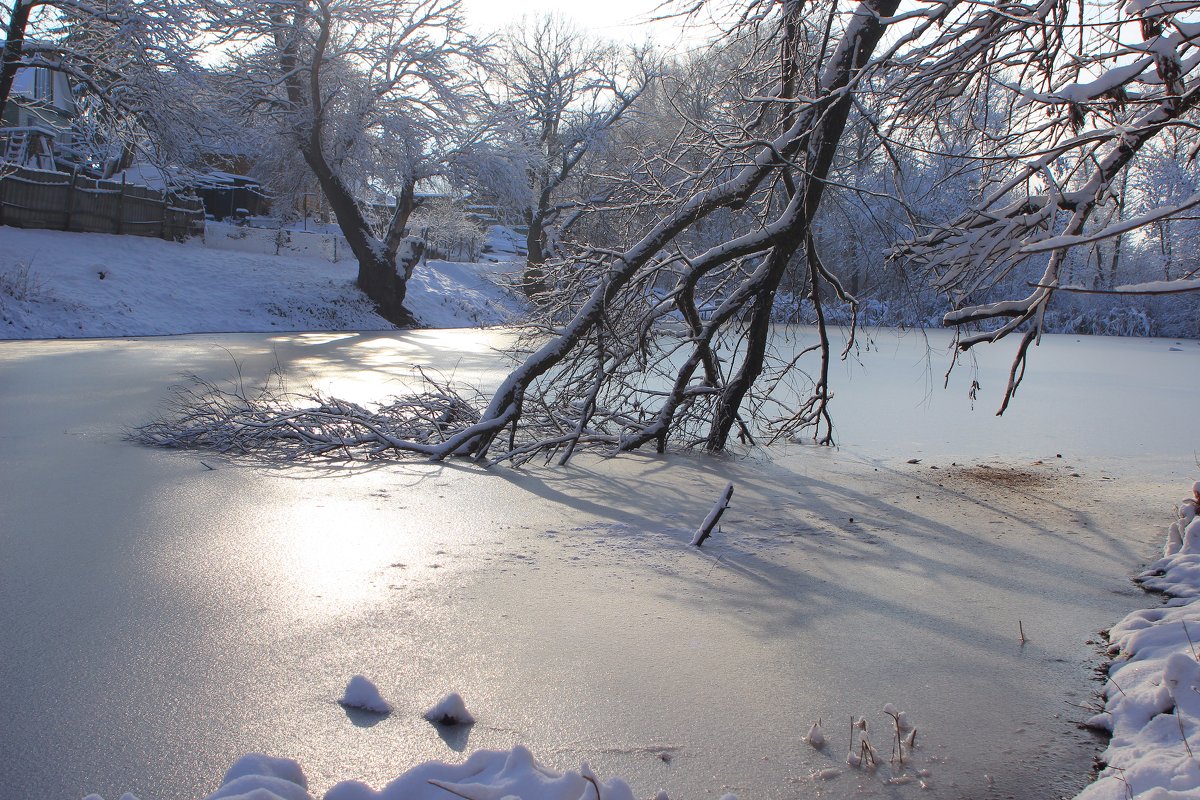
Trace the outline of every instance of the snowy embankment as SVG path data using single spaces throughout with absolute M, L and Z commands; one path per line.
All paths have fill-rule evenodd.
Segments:
M 1147 589 L 1164 592 L 1169 598 L 1165 606 L 1133 612 L 1110 630 L 1110 652 L 1114 657 L 1105 687 L 1106 710 L 1091 719 L 1089 725 L 1112 732 L 1112 739 L 1103 759 L 1107 765 L 1095 782 L 1078 795 L 1077 800 L 1122 800 L 1133 797 L 1149 800 L 1176 800 L 1200 798 L 1200 656 L 1200 516 L 1200 481 L 1193 485 L 1193 495 L 1178 506 L 1178 519 L 1171 524 L 1163 558 L 1151 565 L 1137 580 Z
M 181 244 L 143 237 L 0 228 L 0 339 L 79 338 L 223 332 L 251 332 L 392 329 L 354 285 L 357 267 L 351 259 L 333 263 L 321 256 L 252 252 L 258 241 L 251 237 L 236 239 L 214 228 L 206 242 L 195 238 Z M 423 326 L 443 328 L 500 325 L 520 316 L 523 305 L 514 293 L 504 288 L 506 277 L 517 268 L 511 234 L 494 228 L 488 242 L 491 255 L 483 264 L 430 261 L 419 266 L 409 284 L 407 305 Z

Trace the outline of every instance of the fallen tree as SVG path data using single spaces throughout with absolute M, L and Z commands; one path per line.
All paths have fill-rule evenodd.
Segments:
M 823 308 L 831 298 L 857 306 L 813 235 L 823 199 L 831 187 L 854 191 L 837 172 L 840 145 L 851 121 L 870 132 L 880 153 L 900 170 L 902 149 L 936 155 L 937 128 L 976 106 L 990 111 L 998 92 L 1008 99 L 1003 120 L 964 132 L 975 140 L 968 176 L 986 189 L 979 205 L 954 222 L 931 225 L 900 196 L 885 198 L 909 210 L 917 236 L 893 253 L 896 260 L 914 264 L 959 307 L 945 321 L 962 327 L 993 319 L 1007 320 L 998 328 L 962 336 L 960 349 L 1024 332 L 1004 402 L 1015 392 L 1047 304 L 1060 287 L 1058 268 L 1067 249 L 1108 234 L 1086 224 L 1145 142 L 1173 124 L 1191 132 L 1187 117 L 1199 95 L 1185 78 L 1200 65 L 1191 43 L 1200 26 L 1173 22 L 1176 7 L 1131 6 L 1146 42 L 1114 53 L 1100 46 L 1130 18 L 1114 8 L 1103 22 L 1077 26 L 1069 2 L 1005 5 L 928 2 L 898 13 L 899 0 L 863 0 L 848 10 L 835 2 L 750 2 L 743 3 L 730 36 L 747 50 L 738 103 L 726 103 L 727 120 L 717 131 L 684 117 L 673 149 L 650 157 L 596 213 L 619 216 L 631 234 L 621 247 L 580 246 L 570 257 L 547 266 L 541 318 L 525 340 L 525 357 L 488 399 L 458 397 L 446 387 L 406 408 L 396 433 L 372 419 L 354 419 L 353 445 L 364 435 L 383 452 L 405 452 L 436 459 L 462 455 L 489 464 L 543 457 L 565 463 L 582 447 L 621 452 L 652 446 L 661 453 L 670 445 L 721 451 L 734 435 L 746 443 L 810 433 L 819 444 L 833 442 L 829 372 L 837 351 Z M 816 329 L 805 338 L 773 339 L 772 312 L 783 278 L 790 275 L 815 309 Z M 1042 278 L 1026 300 L 977 303 L 976 294 L 1039 253 L 1049 259 Z M 1127 122 L 1086 130 L 1087 112 L 1128 116 Z M 1078 81 L 1080 47 L 1100 74 L 1091 84 Z M 294 438 L 294 420 L 286 415 L 275 426 Z M 1190 273 L 1170 288 L 1195 290 Z M 810 373 L 800 366 L 810 354 L 817 363 Z M 842 357 L 855 343 L 851 324 Z M 342 444 L 334 431 L 327 450 Z

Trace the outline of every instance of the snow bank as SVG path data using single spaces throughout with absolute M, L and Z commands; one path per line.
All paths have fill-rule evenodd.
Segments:
M 374 313 L 373 306 L 354 284 L 358 268 L 351 259 L 332 263 L 318 253 L 274 255 L 274 239 L 265 243 L 254 237 L 278 232 L 246 229 L 246 239 L 231 239 L 225 230 L 212 230 L 207 245 L 199 240 L 177 243 L 142 237 L 19 229 L 0 226 L 0 339 L 116 337 L 200 333 L 350 330 L 385 330 L 394 327 Z M 523 314 L 524 304 L 517 294 L 503 287 L 519 262 L 490 260 L 483 264 L 461 264 L 433 261 L 419 265 L 410 283 L 406 303 L 423 326 L 444 328 L 501 325 Z
M 525 800 L 581 800 L 599 795 L 606 800 L 635 800 L 629 785 L 617 778 L 602 784 L 585 762 L 579 772 L 557 772 L 540 765 L 526 748 L 518 746 L 510 751 L 476 751 L 463 764 L 453 765 L 441 762 L 428 762 L 411 769 L 377 792 L 355 780 L 334 785 L 324 796 L 324 800 L 444 800 L 453 795 L 476 799 L 515 797 Z
M 399 776 L 381 790 L 375 790 L 360 781 L 344 781 L 332 787 L 324 796 L 324 800 L 442 800 L 454 796 L 477 800 L 513 797 L 523 800 L 582 800 L 599 796 L 607 800 L 635 800 L 630 787 L 619 778 L 602 783 L 585 762 L 579 772 L 557 772 L 540 765 L 526 748 L 518 746 L 509 752 L 478 750 L 464 762 L 458 765 L 434 761 L 424 763 Z M 250 754 L 241 758 L 226 774 L 219 789 L 205 800 L 312 800 L 302 768 L 296 761 L 257 754 Z M 91 795 L 84 800 L 101 800 L 97 795 Z M 130 794 L 121 800 L 134 800 Z
M 1123 800 L 1131 796 L 1151 800 L 1200 800 L 1200 763 L 1194 755 L 1200 751 L 1200 519 L 1195 515 L 1200 502 L 1200 483 L 1193 486 L 1193 496 L 1179 504 L 1176 521 L 1170 526 L 1164 556 L 1137 578 L 1144 587 L 1166 593 L 1170 598 L 1165 606 L 1133 612 L 1111 629 L 1109 653 L 1114 656 L 1105 690 L 1105 710 L 1088 721 L 1091 726 L 1111 731 L 1113 737 L 1103 758 L 1107 765 L 1093 783 L 1077 796 L 1076 800 Z

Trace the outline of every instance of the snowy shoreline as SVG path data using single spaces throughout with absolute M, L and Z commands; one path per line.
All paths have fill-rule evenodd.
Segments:
M 1136 580 L 1148 591 L 1162 592 L 1167 599 L 1164 605 L 1131 613 L 1111 628 L 1109 654 L 1113 656 L 1104 690 L 1105 710 L 1092 718 L 1087 724 L 1112 733 L 1112 739 L 1102 758 L 1105 766 L 1095 781 L 1077 796 L 1079 800 L 1117 800 L 1133 797 L 1155 800 L 1178 800 L 1200 798 L 1200 764 L 1195 756 L 1200 747 L 1200 622 L 1200 519 L 1196 514 L 1200 499 L 1200 481 L 1193 485 L 1192 496 L 1180 503 L 1168 533 L 1163 558 L 1150 565 Z

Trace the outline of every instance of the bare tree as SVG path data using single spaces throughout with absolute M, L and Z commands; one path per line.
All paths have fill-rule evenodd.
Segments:
M 245 106 L 271 118 L 288 146 L 295 148 L 315 177 L 359 264 L 358 285 L 374 302 L 382 316 L 397 324 L 413 323 L 403 305 L 407 280 L 421 255 L 419 238 L 405 238 L 405 226 L 412 209 L 416 182 L 425 175 L 447 129 L 446 121 L 462 110 L 473 70 L 469 66 L 483 55 L 483 48 L 465 31 L 459 0 L 296 0 L 258 3 L 212 0 L 212 30 L 235 48 L 233 62 Z M 367 205 L 374 199 L 386 206 L 389 194 L 393 199 L 384 229 L 375 231 Z
M 1170 280 L 1103 289 L 1063 284 L 1069 251 L 1112 239 L 1181 214 L 1200 203 L 1200 194 L 1164 203 L 1132 219 L 1108 213 L 1106 222 L 1094 226 L 1100 208 L 1121 204 L 1122 187 L 1142 148 L 1168 130 L 1186 136 L 1194 158 L 1198 144 L 1193 113 L 1200 98 L 1200 65 L 1195 16 L 1200 4 L 1150 2 L 1092 5 L 1057 2 L 1013 6 L 1011 14 L 987 5 L 949 17 L 941 32 L 904 64 L 910 74 L 892 84 L 893 99 L 904 107 L 911 132 L 919 115 L 938 117 L 947 106 L 988 92 L 1005 106 L 1003 130 L 990 136 L 997 174 L 982 186 L 982 199 L 951 222 L 937 226 L 894 249 L 892 258 L 919 265 L 956 305 L 944 324 L 960 327 L 959 350 L 1022 333 L 999 413 L 1006 409 L 1024 374 L 1030 345 L 1040 338 L 1047 309 L 1058 292 L 1109 292 L 1119 295 L 1161 294 L 1200 291 L 1200 280 L 1194 267 Z M 976 300 L 1021 267 L 1031 263 L 1042 265 L 1025 298 L 982 302 Z M 969 65 L 972 69 L 956 72 L 929 68 L 940 63 Z M 972 326 L 993 322 L 983 330 L 971 332 Z
M 508 158 L 517 160 L 517 169 L 508 171 L 510 175 L 521 175 L 521 203 L 527 227 L 528 268 L 524 285 L 530 297 L 545 292 L 543 268 L 551 248 L 551 228 L 560 209 L 557 203 L 560 190 L 590 152 L 599 147 L 645 89 L 652 67 L 645 51 L 620 52 L 616 47 L 589 39 L 560 16 L 548 15 L 532 20 L 522 20 L 504 35 L 500 62 L 492 79 L 501 87 L 497 115 L 510 119 L 503 129 L 516 139 L 505 149 Z
M 569 261 L 572 315 L 505 380 L 475 421 L 442 435 L 435 447 L 419 441 L 389 442 L 388 447 L 438 457 L 469 455 L 481 460 L 522 459 L 539 452 L 561 450 L 564 461 L 582 444 L 629 450 L 651 443 L 664 450 L 671 435 L 716 451 L 724 447 L 735 424 L 750 434 L 738 411 L 766 364 L 772 301 L 781 278 L 794 256 L 806 265 L 818 306 L 823 288 L 845 296 L 838 279 L 820 263 L 811 229 L 842 132 L 851 113 L 857 83 L 881 40 L 899 0 L 865 0 L 847 15 L 828 4 L 819 27 L 807 24 L 814 16 L 797 0 L 777 6 L 761 6 L 762 17 L 742 20 L 742 30 L 775 53 L 772 77 L 761 77 L 766 89 L 749 105 L 753 113 L 737 134 L 716 142 L 716 156 L 703 168 L 663 187 L 660 217 L 621 251 L 593 249 Z M 750 209 L 745 230 L 700 252 L 687 252 L 679 239 L 689 228 L 726 209 Z M 823 324 L 818 346 L 824 357 L 813 396 L 791 415 L 784 427 L 827 423 L 829 338 Z M 677 314 L 682 327 L 663 334 L 657 324 Z M 699 292 L 711 293 L 711 313 L 702 309 Z M 499 456 L 491 451 L 508 430 Z

